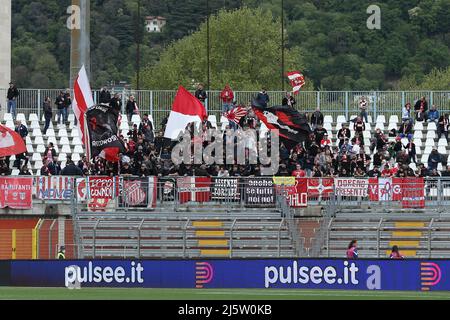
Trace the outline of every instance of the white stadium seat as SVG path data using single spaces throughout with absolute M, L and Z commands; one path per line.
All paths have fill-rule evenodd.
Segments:
M 421 159 L 421 162 L 425 164 L 426 165 L 428 161 L 429 155 L 430 154 L 424 154 Z
M 40 174 L 40 169 L 42 168 L 43 164 L 42 160 L 38 160 L 40 161 L 35 161 L 34 166 L 33 165 L 34 170 L 38 170 L 39 172 L 39 176 Z
M 392 123 L 390 122 L 388 126 L 388 130 L 390 131 L 390 130 L 394 129 L 398 130 L 398 127 L 397 123 Z
M 68 116 L 68 120 L 71 124 L 72 123 L 75 121 L 75 115 L 73 114 L 69 114 Z
M 40 125 L 38 121 L 32 121 L 30 125 L 30 129 L 39 129 L 40 127 Z
M 60 153 L 58 157 L 58 160 L 61 161 L 67 161 L 67 154 L 65 153 Z
M 26 144 L 29 145 L 27 144 L 32 145 L 32 141 L 30 135 L 29 135 L 27 136 L 26 137 Z
M 34 130 L 33 128 L 32 135 L 32 136 L 37 137 L 42 137 L 42 133 L 40 129 L 39 128 L 35 128 Z M 50 129 L 48 130 L 47 131 L 47 135 L 48 133 Z
M 42 157 L 40 153 L 34 153 L 32 157 L 32 161 L 42 161 Z
M 83 154 L 84 152 L 83 146 L 79 145 L 76 145 L 74 148 L 73 152 L 76 153 Z
M 386 130 L 385 129 L 384 123 L 378 122 L 377 122 L 375 126 L 375 129 L 377 129 L 377 128 L 381 130 L 382 131 Z
M 420 148 L 422 145 L 422 140 L 420 139 L 416 139 L 415 137 L 414 141 L 413 141 L 416 146 L 416 148 Z
M 18 176 L 20 171 L 21 170 L 15 169 L 13 169 L 11 173 L 12 176 Z
M 57 146 L 57 141 L 55 137 L 49 137 L 47 140 L 47 144 L 52 143 L 53 143 L 54 146 Z
M 211 124 L 212 126 L 216 128 L 217 126 L 217 119 L 215 115 L 210 115 L 209 117 L 208 115 L 208 120 Z
M 421 155 L 422 153 L 422 151 L 421 147 L 417 147 L 417 143 L 416 145 L 416 154 Z
M 16 120 L 22 122 L 24 124 L 26 124 L 26 119 L 25 114 L 21 113 L 18 113 L 16 117 Z
M 397 115 L 392 115 L 391 117 L 390 115 L 389 123 L 399 123 L 399 119 Z
M 414 130 L 423 130 L 423 123 L 421 122 L 416 122 L 414 126 Z
M 327 122 L 325 122 L 323 127 L 329 132 L 333 131 L 332 130 L 332 124 Z
M 408 138 L 405 138 L 401 139 L 402 146 L 403 145 L 409 144 L 407 143 L 409 142 Z
M 34 150 L 32 144 L 28 144 L 26 145 L 27 151 L 27 153 L 33 154 L 34 152 Z
M 342 127 L 342 123 L 337 123 L 336 126 L 335 130 L 338 132 Z
M 431 152 L 433 147 L 431 146 L 426 146 L 423 154 L 425 155 L 429 155 Z
M 430 139 L 434 139 L 436 138 L 436 134 L 435 131 L 427 131 L 427 133 L 426 138 L 428 139 L 432 138 Z
M 414 138 L 421 139 L 423 139 L 423 136 L 422 131 L 417 131 L 415 132 L 414 133 Z
M 80 160 L 81 160 L 80 154 L 76 153 L 73 153 L 71 157 L 72 161 L 75 163 L 76 163 Z
M 447 140 L 445 138 L 441 138 L 438 142 L 438 146 L 445 146 L 445 148 L 448 144 Z
M 13 121 L 13 117 L 11 113 L 5 113 L 3 119 L 5 122 L 9 121 Z
M 368 115 L 367 119 L 368 117 L 368 123 L 373 123 L 373 120 L 371 115 Z
M 34 141 L 34 144 L 39 145 L 45 145 L 44 141 L 42 136 L 37 136 Z
M 133 124 L 137 124 L 138 125 L 142 122 L 141 119 L 140 115 L 135 114 L 134 116 L 133 114 L 131 121 Z
M 56 135 L 54 129 L 48 129 L 46 133 L 46 136 L 49 137 L 55 137 Z
M 79 137 L 80 136 L 79 129 L 77 128 L 73 128 L 71 131 L 70 137 L 71 136 L 72 138 L 76 137 Z
M 226 117 L 222 116 L 221 117 L 220 121 L 222 128 L 221 126 L 222 130 L 225 130 L 227 125 L 229 125 L 229 121 Z M 261 122 L 261 131 L 263 127 L 263 122 Z
M 79 145 L 83 145 L 79 137 L 75 137 L 72 142 L 72 145 L 76 146 Z
M 68 137 L 61 137 L 60 141 L 60 145 L 70 145 L 70 143 Z
M 425 146 L 429 146 L 431 147 L 435 146 L 435 142 L 434 139 L 430 138 L 427 138 L 425 142 Z
M 415 170 L 413 171 L 417 170 L 417 167 L 415 163 L 410 163 L 409 167 L 413 170 Z
M 58 137 L 68 137 L 68 134 L 66 129 L 64 128 L 65 129 L 60 129 L 58 132 Z
M 332 115 L 327 115 L 325 116 L 324 117 L 324 122 L 325 124 L 328 123 L 330 124 L 333 123 L 333 119 Z
M 344 115 L 340 115 L 337 117 L 337 121 L 335 122 L 340 123 L 345 123 L 347 122 L 346 119 Z
M 31 113 L 29 116 L 29 121 L 31 122 L 35 121 L 39 121 L 38 115 L 34 113 Z
M 438 152 L 443 155 L 446 155 L 447 153 L 447 151 L 446 146 L 438 146 Z
M 378 115 L 377 117 L 377 121 L 375 122 L 380 123 L 386 123 L 386 119 L 384 115 Z
M 44 144 L 39 144 L 38 146 L 37 144 L 36 151 L 38 153 L 44 154 L 43 153 L 45 152 L 46 146 L 45 148 Z
M 120 130 L 124 130 L 128 131 L 129 129 L 129 127 L 128 122 L 122 121 L 120 125 Z
M 15 127 L 14 122 L 12 120 L 8 120 L 5 125 L 7 128 L 14 129 Z
M 436 131 L 437 129 L 436 123 L 432 122 L 430 122 L 429 124 L 428 122 L 427 130 L 430 131 Z
M 71 149 L 69 145 L 62 145 L 62 147 L 61 152 L 64 153 L 68 154 L 72 153 Z
M 124 122 L 129 122 L 129 120 L 126 114 L 122 114 L 121 117 L 122 117 L 121 121 Z

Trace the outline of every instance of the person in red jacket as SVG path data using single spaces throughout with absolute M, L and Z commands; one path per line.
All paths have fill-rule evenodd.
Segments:
M 220 97 L 223 103 L 223 111 L 224 113 L 227 112 L 232 109 L 232 103 L 234 100 L 234 94 L 232 90 L 228 84 L 227 84 L 222 92 L 221 91 Z

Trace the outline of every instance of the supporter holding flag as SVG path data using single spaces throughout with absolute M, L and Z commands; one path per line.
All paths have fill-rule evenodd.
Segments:
M 399 251 L 399 249 L 397 245 L 394 245 L 392 248 L 392 250 L 389 258 L 392 259 L 404 259 L 404 256 L 401 255 Z
M 358 258 L 357 241 L 358 240 L 352 240 L 349 245 L 348 247 L 347 254 L 346 252 L 347 259 L 356 259 Z
M 220 95 L 223 105 L 223 106 L 222 110 L 224 114 L 232 109 L 232 103 L 234 100 L 234 94 L 232 90 L 228 84 L 227 84 L 223 90 Z
M 284 106 L 288 106 L 292 108 L 296 105 L 296 101 L 294 97 L 292 96 L 290 92 L 286 92 L 285 96 L 282 101 L 282 105 Z

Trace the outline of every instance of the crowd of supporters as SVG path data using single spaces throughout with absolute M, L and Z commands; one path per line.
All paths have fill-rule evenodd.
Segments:
M 289 150 L 284 143 L 280 144 L 278 176 L 315 177 L 399 177 L 450 176 L 450 166 L 447 167 L 447 154 L 441 154 L 434 147 L 426 163 L 418 163 L 417 152 L 413 138 L 414 134 L 413 125 L 415 121 L 436 122 L 438 138 L 444 137 L 448 139 L 449 119 L 447 114 L 440 115 L 435 105 L 428 109 L 428 104 L 424 96 L 412 108 L 409 102 L 402 109 L 402 123 L 386 135 L 378 128 L 370 139 L 364 139 L 363 134 L 366 128 L 368 103 L 363 97 L 360 103 L 360 115 L 351 121 L 342 125 L 336 136 L 336 143 L 332 144 L 330 134 L 324 127 L 324 117 L 319 108 L 307 115 L 312 132 L 306 140 Z M 120 135 L 127 152 L 120 154 L 120 163 L 111 163 L 100 157 L 90 161 L 83 156 L 76 164 L 68 154 L 66 164 L 63 169 L 53 144 L 49 143 L 42 158 L 43 165 L 39 173 L 44 176 L 57 175 L 100 175 L 167 176 L 219 176 L 223 177 L 252 176 L 261 176 L 261 164 L 192 165 L 188 164 L 175 165 L 172 161 L 172 149 L 177 143 L 164 138 L 164 132 L 168 117 L 160 123 L 160 130 L 156 131 L 147 114 L 142 117 L 140 125 L 134 125 L 126 136 Z M 237 145 L 237 138 L 227 137 L 227 130 L 242 129 L 243 134 L 253 129 L 259 132 L 261 128 L 261 122 L 255 115 L 250 104 L 240 106 L 247 109 L 247 115 L 243 116 L 238 123 L 230 122 L 223 133 L 225 144 L 232 143 Z M 208 146 L 205 131 L 214 127 L 209 121 L 205 121 L 198 128 L 193 124 L 186 127 L 193 140 L 198 138 L 198 129 L 204 147 Z M 112 95 L 105 89 L 101 90 L 98 103 L 108 104 L 122 111 L 122 98 L 118 95 Z M 231 111 L 237 104 L 232 90 L 228 85 L 220 95 L 223 103 L 223 112 Z M 20 169 L 20 175 L 31 175 L 28 167 L 29 157 L 25 154 L 16 156 L 14 166 Z M 71 96 L 62 91 L 55 103 L 62 121 L 67 121 L 67 114 L 58 105 L 66 106 Z M 135 114 L 140 114 L 135 98 L 130 96 L 124 109 L 129 119 Z M 0 175 L 11 175 L 9 158 L 2 158 L 0 162 Z M 245 140 L 245 153 L 257 148 L 258 142 L 249 135 Z M 194 96 L 204 103 L 209 96 L 200 84 Z M 28 134 L 27 126 L 16 121 L 16 131 L 25 139 Z M 296 103 L 295 98 L 288 92 L 282 102 L 283 105 L 294 107 Z M 255 99 L 268 104 L 271 99 L 264 88 Z M 48 97 L 44 104 L 51 120 L 51 101 Z M 444 167 L 443 171 L 438 171 L 439 163 Z M 49 121 L 46 116 L 45 134 Z M 409 166 L 415 162 L 414 170 Z

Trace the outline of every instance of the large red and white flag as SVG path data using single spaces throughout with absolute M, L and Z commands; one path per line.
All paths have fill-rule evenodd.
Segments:
M 334 190 L 334 179 L 332 178 L 309 178 L 308 181 L 308 197 L 311 199 L 317 198 L 319 200 L 324 199 L 328 199 L 333 192 Z
M 289 72 L 288 71 L 287 76 L 289 79 L 293 88 L 293 92 L 294 94 L 298 94 L 298 93 L 303 86 L 306 84 L 304 76 L 301 72 L 297 71 L 292 71 L 294 72 Z
M 170 113 L 164 137 L 168 138 L 173 140 L 178 138 L 180 132 L 183 132 L 188 124 L 193 122 L 198 123 L 202 121 L 207 118 L 207 113 L 205 108 L 203 104 L 194 96 L 184 88 L 185 87 L 180 86 L 175 98 L 172 109 L 171 113 Z
M 247 109 L 241 106 L 238 106 L 225 113 L 224 114 L 224 115 L 228 120 L 237 124 L 239 124 L 239 123 L 242 118 L 243 117 L 247 115 Z
M 89 134 L 87 127 L 86 118 L 86 113 L 88 109 L 94 105 L 94 102 L 90 85 L 86 70 L 83 65 L 74 83 L 74 97 L 72 105 L 75 116 L 77 117 L 80 130 L 81 131 L 82 141 L 86 149 L 86 155 L 88 159 L 91 159 L 90 149 Z
M 402 197 L 402 189 L 403 179 L 399 178 L 369 178 L 369 195 L 370 201 L 401 201 Z
M 25 143 L 20 134 L 11 129 L 6 127 L 7 126 L 0 125 L 0 157 L 4 157 L 9 156 L 25 153 L 27 151 Z
M 207 177 L 185 177 L 177 179 L 177 185 L 180 205 L 189 202 L 197 202 L 201 203 L 205 202 L 209 202 L 211 198 L 211 178 Z

